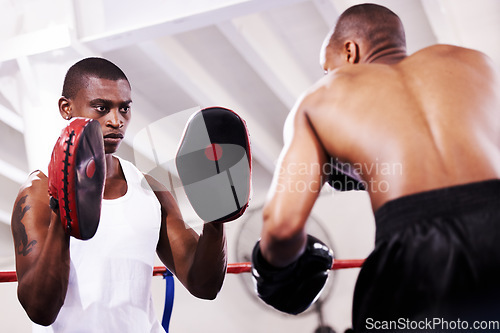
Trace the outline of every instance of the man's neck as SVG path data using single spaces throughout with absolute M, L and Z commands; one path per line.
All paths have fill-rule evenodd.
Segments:
M 119 163 L 117 159 L 112 155 L 114 154 L 107 154 L 105 155 L 106 169 L 106 178 L 111 178 L 115 176 L 118 172 L 119 168 Z
M 106 160 L 106 180 L 104 190 L 104 199 L 116 199 L 123 196 L 127 193 L 128 187 L 125 176 L 121 168 L 119 160 L 111 154 L 106 154 L 105 158 Z
M 389 64 L 393 64 L 397 63 L 401 61 L 407 57 L 406 50 L 405 48 L 389 48 L 381 50 L 368 54 L 365 58 L 363 62 L 366 63 Z

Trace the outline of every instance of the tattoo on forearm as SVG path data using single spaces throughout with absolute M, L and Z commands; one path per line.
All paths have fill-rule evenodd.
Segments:
M 25 227 L 22 221 L 26 213 L 31 207 L 30 205 L 25 205 L 26 199 L 28 195 L 24 195 L 17 203 L 14 209 L 13 216 L 13 222 L 12 226 L 13 232 L 17 253 L 21 255 L 26 256 L 33 248 L 33 246 L 38 242 L 35 240 L 30 241 L 32 242 L 28 242 L 28 238 Z

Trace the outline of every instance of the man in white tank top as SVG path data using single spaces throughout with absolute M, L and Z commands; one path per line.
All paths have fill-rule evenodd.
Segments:
M 92 239 L 84 241 L 68 236 L 61 226 L 60 216 L 49 207 L 48 178 L 42 171 L 34 171 L 19 191 L 12 219 L 14 240 L 16 247 L 16 267 L 18 279 L 18 298 L 31 320 L 35 323 L 34 332 L 164 332 L 153 311 L 150 289 L 155 252 L 166 266 L 194 296 L 205 299 L 214 299 L 222 286 L 227 265 L 226 242 L 223 224 L 205 223 L 201 235 L 186 227 L 177 204 L 170 193 L 152 177 L 143 175 L 134 165 L 113 155 L 119 147 L 131 118 L 131 87 L 125 75 L 116 65 L 102 58 L 88 58 L 78 62 L 69 69 L 64 82 L 62 96 L 59 100 L 59 111 L 64 118 L 83 117 L 98 120 L 103 131 L 106 167 L 106 176 L 99 228 Z M 145 188 L 142 181 L 145 176 L 149 187 Z

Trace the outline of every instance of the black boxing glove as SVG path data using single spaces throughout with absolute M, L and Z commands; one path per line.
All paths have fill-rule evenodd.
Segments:
M 307 235 L 307 241 L 305 251 L 296 261 L 285 267 L 281 268 L 275 267 L 269 264 L 263 257 L 260 250 L 259 240 L 254 247 L 252 255 L 252 274 L 256 287 L 257 294 L 264 302 L 280 311 L 290 314 L 298 314 L 306 310 L 310 305 L 316 301 L 326 283 L 328 277 L 328 273 L 332 266 L 333 260 L 333 252 L 322 242 L 311 235 Z

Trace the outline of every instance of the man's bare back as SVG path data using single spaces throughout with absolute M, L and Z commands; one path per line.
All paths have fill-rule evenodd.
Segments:
M 355 66 L 344 66 L 326 76 L 303 103 L 303 107 L 319 140 L 329 155 L 342 161 L 351 163 L 367 183 L 374 211 L 388 201 L 401 196 L 427 190 L 495 178 L 500 178 L 500 95 L 498 91 L 499 82 L 488 59 L 480 52 L 447 45 L 436 45 L 422 50 L 395 64 L 359 64 Z
M 498 223 L 500 219 L 500 107 L 499 79 L 487 57 L 479 52 L 454 46 L 436 45 L 407 57 L 404 28 L 398 16 L 387 8 L 372 3 L 351 6 L 341 14 L 334 29 L 325 39 L 320 56 L 321 65 L 328 74 L 307 92 L 297 103 L 285 125 L 285 142 L 264 209 L 261 238 L 251 259 L 258 274 L 266 273 L 267 263 L 280 274 L 288 273 L 286 281 L 297 279 L 296 288 L 277 285 L 275 280 L 259 280 L 260 289 L 267 295 L 294 293 L 303 283 L 320 290 L 321 284 L 311 282 L 312 278 L 325 273 L 325 268 L 300 264 L 318 260 L 318 254 L 310 248 L 311 239 L 306 230 L 306 223 L 326 180 L 338 181 L 340 187 L 351 179 L 332 173 L 331 161 L 350 164 L 361 176 L 371 198 L 376 227 L 374 249 L 365 261 L 359 274 L 353 296 L 353 328 L 355 332 L 371 332 L 370 320 L 389 321 L 404 318 L 416 319 L 429 318 L 495 318 L 500 308 L 499 266 L 500 260 Z M 331 220 L 336 218 L 336 211 L 331 211 Z M 314 249 L 326 247 L 317 242 Z M 306 278 L 295 278 L 302 273 Z

